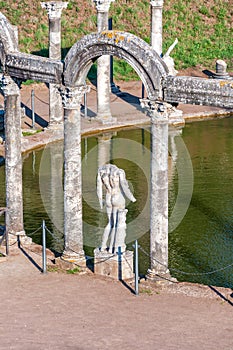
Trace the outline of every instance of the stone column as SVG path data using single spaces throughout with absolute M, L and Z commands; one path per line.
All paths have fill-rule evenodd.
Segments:
M 62 93 L 62 97 L 64 109 L 64 226 L 65 248 L 63 255 L 64 260 L 75 261 L 81 263 L 85 261 L 85 256 L 83 248 L 82 210 L 82 184 L 81 161 L 81 118 L 80 107 L 84 93 L 89 91 L 89 87 L 79 86 L 80 87 L 66 88 L 65 87 Z
M 151 259 L 150 264 L 150 268 L 148 271 L 148 278 L 155 279 L 163 278 L 169 276 L 168 263 L 168 127 L 169 115 L 171 106 L 165 103 L 155 102 L 157 101 L 142 100 L 141 103 L 142 107 L 146 107 L 148 113 L 151 119 L 151 136 L 152 140 L 151 153 L 151 184 L 150 207 L 150 255 Z
M 98 58 L 97 63 L 97 118 L 104 124 L 112 123 L 115 121 L 112 117 L 110 106 L 110 56 L 105 55 Z M 92 0 L 95 2 L 97 11 L 97 26 L 98 32 L 107 31 L 108 29 L 108 14 L 111 2 L 115 0 Z
M 151 46 L 161 57 L 163 50 L 162 46 L 163 42 L 163 26 L 162 22 L 163 12 L 163 0 L 151 0 L 150 5 L 151 3 Z M 177 38 L 172 46 L 169 49 L 167 53 L 163 55 L 163 59 L 167 66 L 169 71 L 170 76 L 178 74 L 174 67 L 174 63 L 173 59 L 169 55 L 170 53 L 177 43 Z M 183 111 L 179 110 L 174 107 L 172 113 L 170 113 L 170 124 L 176 125 L 178 126 L 186 124 L 183 117 Z
M 230 80 L 232 79 L 228 72 L 227 71 L 227 65 L 225 61 L 219 59 L 219 60 L 216 61 L 216 73 L 213 73 L 213 78 L 218 79 Z
M 160 55 L 162 54 L 162 18 L 163 4 L 163 0 L 153 0 L 150 2 L 151 6 L 151 45 L 154 50 Z
M 61 60 L 61 18 L 62 10 L 67 7 L 68 2 L 56 1 L 50 2 L 41 2 L 41 6 L 47 10 L 49 22 L 49 58 L 59 60 Z M 58 91 L 58 86 L 55 84 L 49 84 L 49 118 L 50 116 L 49 124 L 49 128 L 58 129 L 63 128 L 63 111 L 61 97 Z
M 23 218 L 23 199 L 22 176 L 21 138 L 21 120 L 20 97 L 20 90 L 17 84 L 12 80 L 10 76 L 3 76 L 1 83 L 1 89 L 4 95 L 5 121 L 5 167 L 6 189 L 6 205 L 7 209 L 6 214 L 6 229 L 8 234 L 12 235 L 23 236 L 25 237 Z

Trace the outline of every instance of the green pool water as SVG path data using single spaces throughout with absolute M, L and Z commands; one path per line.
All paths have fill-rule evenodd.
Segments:
M 170 221 L 169 244 L 169 266 L 172 275 L 181 281 L 188 281 L 228 287 L 233 287 L 233 266 L 226 269 L 221 269 L 233 263 L 233 117 L 211 121 L 205 121 L 188 124 L 179 132 L 171 132 L 169 153 L 169 207 Z M 127 217 L 127 243 L 129 249 L 133 249 L 132 245 L 136 237 L 145 252 L 149 254 L 149 216 L 150 170 L 150 127 L 119 131 L 115 133 L 89 137 L 82 140 L 83 196 L 83 213 L 84 241 L 86 254 L 92 256 L 94 248 L 100 244 L 102 232 L 107 222 L 105 211 L 100 211 L 96 191 L 96 177 L 98 166 L 107 160 L 125 170 L 132 191 L 137 200 L 135 203 L 127 203 L 128 212 Z M 30 235 L 41 225 L 42 219 L 46 220 L 46 225 L 53 234 L 47 237 L 48 246 L 60 253 L 63 247 L 62 235 L 63 205 L 62 172 L 63 162 L 62 153 L 63 147 L 61 142 L 46 147 L 45 149 L 33 152 L 24 157 L 23 175 L 24 193 L 24 209 L 25 231 Z M 0 166 L 0 206 L 5 206 L 4 171 L 4 166 Z M 140 273 L 145 273 L 149 265 L 149 257 L 140 250 Z M 41 233 L 39 231 L 31 236 L 37 243 L 41 243 Z M 175 209 L 175 216 L 180 216 L 173 226 Z M 188 273 L 177 273 L 177 269 Z M 177 209 L 177 195 L 180 195 Z M 212 274 L 205 273 L 220 270 Z

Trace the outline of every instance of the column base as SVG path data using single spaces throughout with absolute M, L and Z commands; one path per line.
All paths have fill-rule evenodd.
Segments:
M 24 245 L 31 245 L 32 243 L 32 238 L 27 236 L 24 230 L 13 234 L 9 233 L 8 236 L 8 241 L 9 245 L 10 245 L 14 244 L 18 242 L 23 244 Z
M 114 124 L 117 120 L 117 118 L 115 118 L 110 115 L 104 115 L 104 114 L 102 115 L 98 114 L 96 118 L 96 120 L 97 120 L 103 124 L 105 125 L 106 124 Z
M 225 72 L 225 73 L 223 72 L 221 73 L 213 73 L 212 76 L 214 79 L 227 80 L 232 80 L 232 77 L 228 74 L 230 73 Z
M 46 129 L 50 130 L 54 131 L 52 130 L 56 131 L 58 130 L 59 131 L 63 131 L 64 129 L 64 123 L 63 121 L 61 122 L 50 122 L 46 128 Z
M 128 250 L 124 252 L 120 256 L 116 253 L 113 254 L 106 251 L 101 252 L 99 248 L 94 249 L 94 273 L 104 276 L 110 277 L 114 279 L 121 280 L 125 280 L 134 278 L 133 267 L 133 252 Z
M 170 283 L 177 282 L 177 280 L 175 278 L 171 277 L 169 270 L 167 270 L 164 272 L 158 272 L 154 270 L 150 269 L 147 270 L 146 279 L 147 279 L 153 282 L 163 282 Z
M 65 250 L 62 255 L 61 259 L 67 262 L 76 264 L 77 265 L 84 267 L 86 267 L 86 260 L 84 251 L 80 251 L 79 253 L 75 253 L 75 252 L 69 250 Z
M 185 124 L 185 120 L 183 116 L 183 111 L 179 110 L 174 107 L 173 106 L 172 111 L 169 116 L 169 122 L 170 126 L 171 124 L 175 126 L 184 126 Z

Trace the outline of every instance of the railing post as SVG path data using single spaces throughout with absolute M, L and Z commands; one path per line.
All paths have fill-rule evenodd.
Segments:
M 139 241 L 135 240 L 135 246 L 134 244 L 135 254 L 135 295 L 138 295 L 139 293 L 139 279 L 138 262 L 138 242 Z
M 9 244 L 8 233 L 6 229 L 5 231 L 5 235 L 6 249 L 6 255 L 9 255 Z
M 84 96 L 84 117 L 87 118 L 87 94 L 85 91 Z
M 42 253 L 43 269 L 43 274 L 46 274 L 47 272 L 47 268 L 46 263 L 47 259 L 46 254 L 46 229 L 45 222 L 43 219 L 42 226 Z
M 121 281 L 122 281 L 122 255 L 121 246 L 118 247 L 118 253 L 117 251 L 118 257 L 118 280 Z
M 35 105 L 34 100 L 35 102 L 34 98 L 35 94 L 34 96 L 34 90 L 32 90 L 31 93 L 31 103 L 32 119 L 32 129 L 36 128 L 35 127 Z

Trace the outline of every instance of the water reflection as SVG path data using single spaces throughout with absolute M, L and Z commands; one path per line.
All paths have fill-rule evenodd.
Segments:
M 51 248 L 58 252 L 62 252 L 64 247 L 63 236 L 64 205 L 63 196 L 63 143 L 57 143 L 46 146 L 44 150 L 41 159 L 39 173 L 39 179 L 40 191 L 44 206 L 47 213 L 50 219 L 51 223 L 51 230 L 53 234 L 51 238 Z
M 233 171 L 233 144 L 232 140 L 233 118 L 219 120 L 189 124 L 184 128 L 181 135 L 170 132 L 169 181 L 169 212 L 171 216 L 174 211 L 179 191 L 179 167 L 185 169 L 188 164 L 183 159 L 179 159 L 180 145 L 179 141 L 180 135 L 185 143 L 191 158 L 194 172 L 194 188 L 191 203 L 187 212 L 179 226 L 169 233 L 169 267 L 192 273 L 195 275 L 183 275 L 172 270 L 172 275 L 181 280 L 232 287 L 233 283 L 233 267 L 208 275 L 196 275 L 196 273 L 216 270 L 232 263 L 233 239 L 233 218 L 232 214 L 233 200 L 233 185 L 232 181 Z M 96 177 L 98 166 L 106 162 L 110 162 L 125 170 L 132 191 L 137 199 L 133 206 L 127 202 L 129 211 L 127 215 L 127 241 L 129 248 L 136 236 L 140 244 L 149 254 L 149 233 L 150 151 L 150 128 L 119 131 L 115 134 L 101 135 L 83 139 L 82 144 L 84 239 L 86 253 L 92 256 L 94 247 L 100 245 L 103 229 L 107 223 L 106 211 L 101 212 L 96 194 Z M 48 146 L 43 150 L 31 153 L 24 160 L 23 174 L 24 192 L 24 210 L 25 228 L 27 233 L 32 232 L 41 225 L 42 218 L 46 220 L 46 224 L 55 236 L 48 236 L 48 243 L 54 250 L 62 251 L 63 247 L 62 239 L 63 235 L 63 187 L 62 183 L 63 163 L 63 143 L 59 143 Z M 0 206 L 5 206 L 4 173 L 4 166 L 0 166 L 0 185 L 1 191 Z M 149 265 L 149 258 L 140 252 L 140 273 L 145 272 Z M 36 234 L 33 238 L 40 243 L 40 234 Z M 185 176 L 181 183 L 185 183 Z

